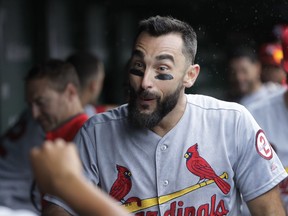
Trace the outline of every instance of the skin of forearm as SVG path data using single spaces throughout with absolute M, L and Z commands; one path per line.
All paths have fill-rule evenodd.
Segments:
M 285 216 L 285 210 L 284 210 L 282 201 L 280 198 L 280 194 L 278 186 L 277 186 L 272 189 L 263 195 L 253 200 L 252 200 L 247 203 L 250 210 L 252 216 Z

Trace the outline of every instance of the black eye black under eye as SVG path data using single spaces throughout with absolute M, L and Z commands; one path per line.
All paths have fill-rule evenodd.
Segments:
M 136 69 L 130 69 L 130 73 L 137 76 L 143 77 L 144 76 L 144 72 L 141 71 Z
M 159 74 L 153 78 L 156 78 L 154 79 L 163 80 L 171 80 L 175 78 L 170 74 Z M 130 71 L 129 72 L 134 75 L 142 77 L 144 76 L 144 72 L 141 71 L 137 69 L 130 69 Z
M 155 76 L 155 79 L 164 80 L 171 80 L 175 78 L 170 74 L 157 74 L 159 75 Z

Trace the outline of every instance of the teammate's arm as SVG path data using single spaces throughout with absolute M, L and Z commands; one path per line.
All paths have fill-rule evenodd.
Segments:
M 84 215 L 115 216 L 115 215 L 122 216 L 127 216 L 128 214 L 122 207 L 117 205 L 114 200 L 87 181 L 82 174 L 82 167 L 75 145 L 67 143 L 62 140 L 56 140 L 54 143 L 50 141 L 46 141 L 41 148 L 34 148 L 31 153 L 32 166 L 35 174 L 36 182 L 38 183 L 39 187 L 42 192 L 51 194 L 61 198 L 80 215 Z M 53 204 L 49 204 L 43 211 L 44 216 L 52 215 L 55 216 L 66 216 L 70 214 L 62 208 Z
M 277 186 L 272 189 L 264 194 L 252 200 L 247 202 L 248 207 L 252 215 L 253 216 L 284 216 L 286 215 L 283 206 L 280 196 L 280 192 L 278 186 Z

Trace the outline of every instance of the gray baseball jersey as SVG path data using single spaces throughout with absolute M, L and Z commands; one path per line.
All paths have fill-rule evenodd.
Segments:
M 0 205 L 15 209 L 28 209 L 34 211 L 36 211 L 30 199 L 30 191 L 31 185 L 34 179 L 29 158 L 30 149 L 36 146 L 40 146 L 44 142 L 45 135 L 39 124 L 33 120 L 32 115 L 28 110 L 25 110 L 19 119 L 19 121 L 6 132 L 0 139 Z
M 288 156 L 287 158 L 288 152 L 287 140 L 288 122 L 288 110 L 284 100 L 284 96 L 285 92 L 282 93 L 272 96 L 266 99 L 255 104 L 254 106 L 248 107 L 254 117 L 261 127 L 266 131 L 268 140 L 272 145 L 288 173 Z M 282 182 L 281 182 L 280 186 L 282 193 L 282 198 L 285 204 L 286 211 L 288 214 L 288 177 Z
M 187 95 L 187 104 L 184 114 L 175 127 L 168 132 L 163 138 L 148 129 L 137 129 L 130 125 L 127 118 L 127 104 L 109 112 L 94 116 L 85 124 L 76 137 L 75 141 L 78 147 L 87 178 L 100 187 L 120 202 L 131 212 L 138 216 L 199 215 L 239 215 L 240 201 L 239 192 L 243 194 L 244 199 L 248 201 L 270 190 L 283 180 L 287 175 L 277 156 L 268 143 L 264 133 L 247 110 L 242 105 L 220 101 L 207 96 L 193 95 Z M 47 200 L 63 207 L 73 213 L 61 200 L 51 196 L 45 196 Z
M 249 106 L 250 106 L 256 102 L 260 101 L 267 98 L 267 95 L 278 94 L 279 92 L 283 92 L 285 91 L 285 87 L 277 83 L 270 82 L 264 83 L 262 85 L 257 91 L 247 95 L 240 99 L 239 103 L 246 107 Z

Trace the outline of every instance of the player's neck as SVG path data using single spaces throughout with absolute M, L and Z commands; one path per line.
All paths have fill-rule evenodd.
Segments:
M 262 83 L 259 81 L 257 81 L 253 86 L 252 91 L 251 89 L 251 94 L 255 93 L 256 92 L 262 87 Z
M 174 109 L 163 118 L 158 125 L 153 128 L 152 127 L 152 131 L 162 137 L 169 132 L 172 128 L 176 126 L 176 125 L 179 121 L 183 115 L 185 111 L 186 107 L 187 99 L 185 94 L 182 94 L 179 98 L 178 102 Z
M 79 96 L 75 97 L 68 107 L 66 114 L 67 114 L 67 117 L 74 116 L 80 113 L 84 112 L 84 110 L 79 97 L 77 97 Z
M 82 106 L 84 107 L 88 104 L 89 104 L 91 99 L 91 95 L 89 94 L 90 93 L 84 90 L 81 94 L 80 98 Z

